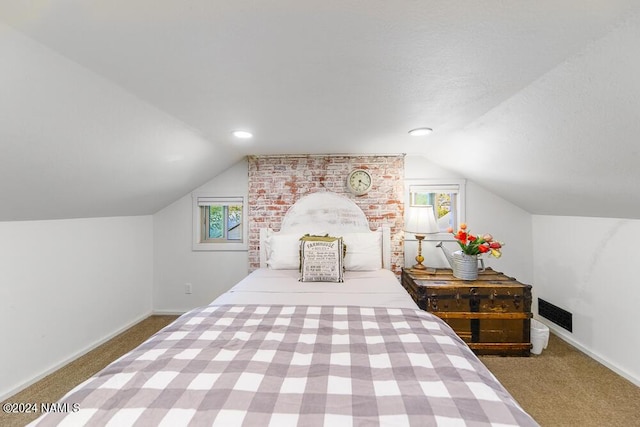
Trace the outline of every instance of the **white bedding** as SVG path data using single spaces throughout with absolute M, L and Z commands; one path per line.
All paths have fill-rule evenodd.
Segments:
M 274 270 L 266 268 L 262 268 L 254 271 L 228 291 L 214 300 L 212 304 L 218 305 L 229 304 L 269 304 L 312 305 L 354 305 L 366 307 L 417 308 L 415 303 L 401 285 L 396 277 L 391 271 L 384 269 L 373 271 L 345 271 L 343 283 L 319 282 L 298 282 L 300 273 L 296 270 Z

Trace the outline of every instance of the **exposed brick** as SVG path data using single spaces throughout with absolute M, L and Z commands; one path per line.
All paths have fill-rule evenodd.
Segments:
M 352 199 L 363 211 L 369 220 L 371 229 L 386 226 L 391 227 L 392 241 L 392 268 L 398 275 L 403 264 L 402 234 L 404 205 L 403 198 L 404 156 L 346 156 L 285 155 L 281 156 L 249 156 L 249 201 L 248 206 L 249 236 L 249 261 L 251 270 L 259 267 L 259 229 L 268 226 L 277 231 L 286 212 L 300 197 L 318 191 L 332 191 Z M 367 195 L 357 197 L 348 192 L 346 185 L 346 179 L 349 172 L 355 168 L 368 169 L 374 178 L 372 189 Z

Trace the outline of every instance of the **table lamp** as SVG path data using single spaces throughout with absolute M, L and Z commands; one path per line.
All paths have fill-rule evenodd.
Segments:
M 435 234 L 439 232 L 438 226 L 435 217 L 433 205 L 425 205 L 421 206 L 409 206 L 408 219 L 405 225 L 405 231 L 408 232 L 413 233 L 418 242 L 418 254 L 415 259 L 418 262 L 411 268 L 421 270 L 426 270 L 427 267 L 422 264 L 424 258 L 422 255 L 422 241 L 426 236 L 428 234 Z

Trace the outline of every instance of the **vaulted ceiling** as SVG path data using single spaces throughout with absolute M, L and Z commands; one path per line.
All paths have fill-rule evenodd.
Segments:
M 640 182 L 640 3 L 636 0 L 445 1 L 425 0 L 224 1 L 218 0 L 2 0 L 0 10 L 0 220 L 15 220 L 151 214 L 211 179 L 247 154 L 346 153 L 405 153 L 419 156 L 476 182 L 531 213 L 640 218 L 640 201 L 636 188 Z M 249 129 L 256 135 L 250 141 L 237 141 L 230 135 L 234 129 Z M 435 130 L 426 138 L 410 137 L 406 131 L 425 125 Z

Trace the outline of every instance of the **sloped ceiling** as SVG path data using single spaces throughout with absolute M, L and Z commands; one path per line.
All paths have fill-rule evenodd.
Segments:
M 386 0 L 326 1 L 116 0 L 2 0 L 0 10 L 0 220 L 15 220 L 151 214 L 207 181 L 248 154 L 301 153 L 405 153 L 418 155 L 476 182 L 532 213 L 640 218 L 640 198 L 635 195 L 640 178 L 640 119 L 640 2 L 635 0 L 493 1 L 432 1 Z M 249 142 L 234 141 L 230 131 L 243 128 L 256 134 Z M 423 125 L 435 129 L 427 138 L 410 137 L 406 131 Z

